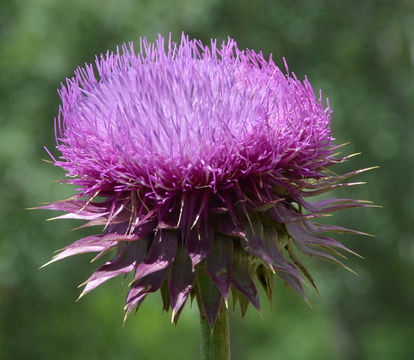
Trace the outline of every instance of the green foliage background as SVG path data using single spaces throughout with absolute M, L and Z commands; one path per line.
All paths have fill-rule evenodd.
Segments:
M 199 349 L 197 309 L 186 307 L 177 328 L 170 324 L 170 314 L 162 314 L 158 295 L 150 296 L 137 314 L 122 327 L 123 309 L 126 286 L 120 279 L 113 280 L 75 304 L 79 290 L 74 286 L 84 281 L 97 265 L 89 265 L 88 256 L 81 256 L 38 270 L 53 252 L 87 233 L 68 231 L 78 223 L 44 221 L 51 213 L 25 211 L 41 202 L 62 199 L 72 194 L 72 187 L 50 181 L 63 179 L 64 172 L 40 160 L 48 157 L 42 145 L 54 149 L 53 120 L 60 102 L 55 88 L 79 65 L 92 60 L 96 54 L 143 35 L 153 41 L 158 32 L 178 39 L 182 31 L 207 43 L 211 37 L 236 39 L 241 47 L 271 52 L 281 67 L 283 55 L 299 78 L 307 74 L 315 89 L 322 88 L 334 108 L 333 129 L 339 143 L 351 141 L 345 151 L 363 153 L 337 170 L 342 171 L 377 165 L 381 168 L 358 177 L 357 181 L 367 181 L 368 185 L 336 194 L 372 200 L 381 205 L 383 209 L 358 209 L 335 215 L 330 221 L 375 234 L 375 239 L 351 236 L 340 239 L 364 256 L 364 260 L 350 258 L 347 264 L 360 273 L 357 277 L 330 264 L 307 258 L 320 288 L 319 296 L 308 290 L 313 309 L 277 282 L 273 309 L 263 300 L 263 319 L 251 308 L 243 322 L 237 312 L 232 319 L 232 357 L 237 360 L 266 359 L 368 360 L 411 359 L 414 353 L 413 333 L 414 267 L 413 215 L 414 121 L 414 3 L 410 0 L 331 1 L 327 0 L 297 1 L 246 0 L 110 1 L 2 0 L 0 7 L 0 359 L 197 359 Z

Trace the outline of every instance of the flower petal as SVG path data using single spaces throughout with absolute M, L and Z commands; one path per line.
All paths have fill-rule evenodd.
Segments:
M 177 321 L 175 314 L 176 315 L 184 304 L 189 294 L 193 287 L 196 273 L 192 269 L 192 264 L 185 247 L 179 247 L 174 261 L 170 269 L 168 288 L 169 288 L 170 300 L 173 313 L 173 321 Z
M 165 269 L 149 274 L 139 279 L 130 289 L 127 295 L 125 308 L 126 314 L 126 318 L 135 306 L 139 307 L 145 298 L 149 293 L 157 291 L 163 283 L 166 275 L 166 270 Z
M 122 248 L 116 257 L 102 266 L 94 273 L 91 276 L 85 283 L 86 285 L 81 295 L 82 296 L 93 290 L 98 286 L 110 279 L 121 274 L 125 274 L 130 272 L 145 258 L 147 247 L 147 240 L 141 239 L 131 243 L 123 244 Z
M 232 273 L 233 251 L 233 241 L 231 238 L 220 235 L 216 235 L 215 240 L 214 238 L 213 248 L 209 257 L 207 258 L 206 263 L 207 272 L 210 277 L 216 285 L 220 291 L 224 299 L 227 300 L 231 283 Z
M 217 319 L 221 304 L 222 304 L 222 296 L 216 285 L 212 281 L 204 269 L 198 271 L 197 276 L 197 288 L 201 304 L 202 305 L 200 309 L 203 313 L 207 320 L 211 328 L 213 328 Z
M 215 241 L 214 236 L 214 230 L 213 226 L 209 226 L 206 220 L 203 219 L 201 222 L 201 226 L 191 230 L 188 238 L 187 239 L 187 248 L 192 264 L 193 268 L 210 254 L 212 247 L 213 242 Z
M 233 262 L 232 281 L 232 285 L 246 297 L 256 308 L 256 309 L 260 310 L 260 306 L 258 294 L 250 273 L 250 269 L 251 265 L 249 259 L 241 250 L 235 249 L 234 253 Z
M 149 274 L 166 268 L 170 266 L 176 254 L 179 237 L 179 232 L 172 230 L 161 229 L 154 238 L 145 261 L 139 265 L 136 271 L 133 281 L 134 282 L 138 279 L 143 277 Z

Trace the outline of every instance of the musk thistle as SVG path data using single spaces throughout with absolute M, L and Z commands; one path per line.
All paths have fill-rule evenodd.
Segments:
M 297 256 L 297 252 L 322 258 L 347 268 L 338 258 L 342 251 L 354 253 L 326 233 L 361 233 L 343 227 L 318 223 L 317 219 L 333 211 L 354 207 L 369 206 L 368 202 L 350 199 L 325 198 L 311 203 L 308 199 L 336 188 L 360 184 L 342 181 L 367 169 L 337 175 L 328 168 L 346 160 L 351 156 L 339 157 L 330 128 L 331 108 L 323 103 L 321 92 L 316 96 L 308 80 L 299 81 L 293 73 L 282 72 L 273 61 L 252 50 L 239 50 L 235 41 L 230 39 L 220 45 L 213 39 L 208 47 L 183 35 L 179 44 L 160 37 L 153 43 L 140 39 L 138 53 L 131 44 L 96 57 L 95 66 L 86 64 L 58 90 L 62 101 L 55 124 L 57 148 L 61 155 L 52 162 L 66 171 L 67 182 L 77 186 L 77 194 L 71 199 L 51 203 L 40 208 L 66 212 L 57 218 L 87 220 L 83 226 L 102 226 L 104 232 L 75 241 L 55 256 L 52 262 L 77 254 L 94 252 L 98 258 L 112 250 L 113 258 L 102 265 L 86 281 L 81 297 L 113 277 L 132 273 L 125 309 L 126 316 L 139 307 L 148 294 L 160 291 L 164 310 L 172 309 L 172 320 L 176 322 L 189 296 L 197 300 L 201 315 L 213 330 L 221 309 L 232 292 L 233 307 L 238 303 L 244 316 L 249 303 L 260 310 L 257 284 L 261 285 L 271 301 L 274 275 L 306 299 L 302 284 L 307 279 L 316 288 L 312 277 Z

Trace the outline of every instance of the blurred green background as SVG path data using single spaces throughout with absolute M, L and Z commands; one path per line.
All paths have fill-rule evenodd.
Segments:
M 373 200 L 384 208 L 349 210 L 328 220 L 374 234 L 376 238 L 349 236 L 339 239 L 364 256 L 364 260 L 350 258 L 347 264 L 358 272 L 359 276 L 313 259 L 307 260 L 320 289 L 320 295 L 308 289 L 312 309 L 277 282 L 273 310 L 263 298 L 263 319 L 251 308 L 243 322 L 237 312 L 231 320 L 233 360 L 268 359 L 367 360 L 414 359 L 414 243 L 413 239 L 414 187 L 414 2 L 410 0 L 331 1 L 327 0 L 297 1 L 246 0 L 110 1 L 2 0 L 0 7 L 0 359 L 197 359 L 199 355 L 198 312 L 186 306 L 177 328 L 170 324 L 170 314 L 162 314 L 159 294 L 148 297 L 138 314 L 122 325 L 126 284 L 119 279 L 111 281 L 75 304 L 79 291 L 75 286 L 84 281 L 97 266 L 89 264 L 90 256 L 80 256 L 38 270 L 51 256 L 53 252 L 87 233 L 82 231 L 70 232 L 77 222 L 44 222 L 53 213 L 24 210 L 42 202 L 62 199 L 74 193 L 72 187 L 51 181 L 63 179 L 64 172 L 40 160 L 48 157 L 42 146 L 54 149 L 53 119 L 57 112 L 59 101 L 56 88 L 77 66 L 93 60 L 94 55 L 143 35 L 152 40 L 160 33 L 178 38 L 182 31 L 207 43 L 212 36 L 222 40 L 231 35 L 241 47 L 272 52 L 276 63 L 282 67 L 282 56 L 286 57 L 290 68 L 302 79 L 306 73 L 316 90 L 321 88 L 334 109 L 332 129 L 339 143 L 350 141 L 346 153 L 363 152 L 337 170 L 342 172 L 375 165 L 381 167 L 354 179 L 369 184 L 335 194 Z

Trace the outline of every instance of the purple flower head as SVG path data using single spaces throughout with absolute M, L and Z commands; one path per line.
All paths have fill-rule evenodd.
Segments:
M 96 57 L 95 66 L 87 64 L 62 86 L 59 92 L 62 102 L 55 125 L 57 148 L 61 155 L 54 163 L 66 171 L 67 182 L 78 185 L 78 193 L 74 198 L 41 207 L 66 212 L 60 217 L 88 220 L 84 226 L 104 226 L 104 233 L 78 240 L 61 251 L 51 262 L 79 253 L 96 252 L 98 257 L 114 249 L 114 257 L 97 269 L 85 283 L 82 296 L 116 275 L 132 273 L 125 309 L 127 315 L 141 304 L 148 294 L 160 290 L 165 310 L 172 308 L 173 322 L 177 320 L 188 297 L 196 297 L 201 312 L 213 328 L 220 308 L 232 291 L 233 304 L 239 302 L 243 316 L 249 303 L 260 309 L 256 284 L 261 284 L 271 300 L 274 274 L 305 298 L 302 286 L 305 277 L 315 286 L 311 276 L 295 255 L 294 251 L 326 259 L 345 267 L 337 258 L 338 250 L 351 251 L 325 233 L 330 232 L 360 233 L 337 226 L 322 225 L 313 221 L 329 212 L 351 207 L 367 206 L 366 202 L 349 199 L 329 199 L 308 203 L 307 197 L 321 194 L 337 187 L 353 185 L 358 183 L 337 183 L 364 170 L 338 176 L 328 171 L 329 166 L 347 159 L 337 157 L 330 130 L 331 109 L 323 105 L 321 93 L 317 98 L 307 78 L 302 83 L 292 74 L 282 72 L 273 61 L 251 50 L 239 50 L 235 41 L 230 39 L 219 46 L 214 39 L 208 47 L 183 35 L 179 44 L 159 36 L 154 44 L 141 39 L 138 54 L 131 43 L 116 52 Z

